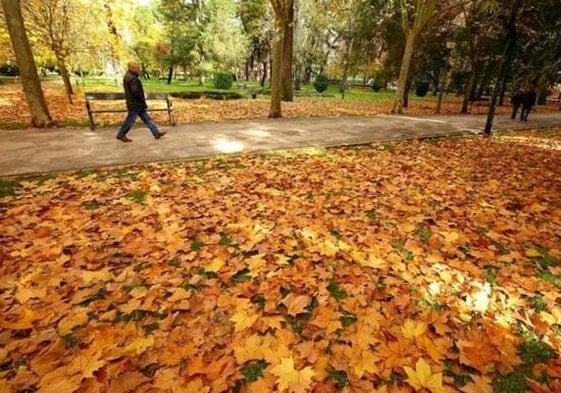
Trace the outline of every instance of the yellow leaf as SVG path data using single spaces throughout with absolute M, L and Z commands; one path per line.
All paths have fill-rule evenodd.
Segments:
M 239 364 L 242 364 L 249 360 L 260 359 L 261 357 L 261 350 L 263 346 L 263 341 L 262 336 L 255 334 L 248 337 L 242 345 L 238 345 L 234 346 L 234 353 L 237 360 Z
M 417 390 L 421 390 L 423 387 L 434 393 L 444 393 L 445 391 L 442 384 L 442 373 L 432 374 L 430 367 L 422 357 L 417 361 L 415 370 L 406 366 L 404 369 L 408 377 L 407 381 L 411 386 Z
M 235 323 L 235 333 L 242 331 L 251 327 L 256 322 L 258 318 L 257 314 L 250 315 L 244 310 L 239 309 L 230 319 L 230 321 Z
M 533 249 L 529 249 L 525 250 L 526 257 L 527 256 L 531 258 L 541 257 L 543 255 L 536 250 L 537 249 L 531 248 Z
M 353 349 L 349 350 L 354 352 L 350 358 L 351 360 L 350 365 L 358 378 L 362 378 L 365 373 L 375 374 L 379 374 L 379 369 L 376 364 L 380 359 L 370 350 L 363 350 L 358 352 Z
M 407 319 L 401 329 L 404 336 L 409 339 L 413 339 L 421 336 L 427 331 L 428 327 L 427 323 L 422 321 L 414 321 L 410 319 Z
M 153 337 L 152 335 L 147 337 L 139 338 L 134 339 L 132 343 L 128 345 L 125 349 L 125 351 L 135 352 L 138 356 L 139 355 L 146 351 L 150 347 L 154 346 L 154 335 Z
M 292 358 L 282 358 L 281 363 L 271 368 L 271 373 L 277 377 L 278 391 L 283 392 L 287 390 L 290 392 L 299 393 L 303 393 L 308 392 L 312 381 L 312 378 L 315 374 L 311 367 L 307 367 L 301 370 L 296 370 L 294 367 L 294 362 Z
M 339 249 L 342 251 L 347 251 L 351 250 L 352 247 L 348 244 L 341 240 L 339 240 L 337 244 Z
M 168 298 L 167 299 L 168 302 L 173 303 L 182 300 L 187 299 L 191 297 L 191 293 L 186 290 L 183 288 L 174 288 L 176 289 L 172 289 L 173 294 Z
M 21 305 L 22 304 L 26 303 L 29 299 L 34 298 L 38 298 L 40 299 L 46 297 L 46 292 L 45 288 L 41 288 L 33 287 L 34 288 L 19 287 L 15 296 L 15 297 Z
M 59 334 L 63 336 L 71 332 L 74 327 L 80 326 L 86 324 L 88 320 L 88 309 L 82 308 L 79 312 L 71 314 L 62 319 L 58 324 Z
M 374 268 L 381 268 L 386 266 L 386 262 L 384 259 L 377 257 L 373 254 L 369 254 L 368 259 L 364 261 L 365 262 L 361 264 L 364 266 Z
M 68 368 L 72 371 L 79 371 L 84 378 L 93 378 L 93 373 L 103 367 L 106 363 L 106 361 L 99 359 L 102 353 L 98 353 L 97 356 L 90 356 L 81 354 L 73 358 L 72 362 Z
M 219 257 L 216 257 L 210 262 L 203 266 L 206 271 L 213 272 L 218 272 L 224 265 L 225 263 L 226 262 Z
M 444 237 L 447 243 L 453 243 L 457 241 L 459 237 L 459 235 L 457 232 L 451 231 L 453 232 L 441 232 L 441 233 Z
M 85 283 L 90 283 L 94 281 L 109 281 L 114 279 L 114 275 L 110 272 L 108 268 L 97 271 L 81 271 L 79 274 L 82 279 Z

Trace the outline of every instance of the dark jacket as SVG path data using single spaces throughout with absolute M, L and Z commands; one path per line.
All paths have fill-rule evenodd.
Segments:
M 525 93 L 522 105 L 527 108 L 532 108 L 534 105 L 536 101 L 537 95 L 534 89 L 531 89 L 531 90 Z
M 138 75 L 131 71 L 128 71 L 125 75 L 123 79 L 123 84 L 125 93 L 127 109 L 129 111 L 137 111 L 146 110 L 147 108 L 143 87 Z

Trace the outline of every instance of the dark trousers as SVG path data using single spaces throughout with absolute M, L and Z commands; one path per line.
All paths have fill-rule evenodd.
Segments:
M 511 119 L 515 119 L 517 115 L 517 113 L 521 105 L 520 103 L 513 103 L 513 111 L 511 117 Z
M 527 118 L 530 112 L 531 112 L 532 106 L 528 106 L 524 105 L 523 104 L 520 116 L 520 120 L 523 121 L 527 121 Z
M 155 137 L 160 133 L 157 127 L 151 119 L 146 110 L 136 111 L 131 109 L 128 114 L 121 127 L 117 135 L 117 138 L 125 137 L 133 125 L 137 117 L 140 117 L 141 119 L 146 125 L 150 130 L 153 136 Z

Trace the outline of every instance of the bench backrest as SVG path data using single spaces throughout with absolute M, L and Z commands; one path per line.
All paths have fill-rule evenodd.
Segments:
M 110 92 L 112 93 L 96 92 L 86 92 L 85 95 L 86 100 L 90 101 L 93 100 L 125 100 L 125 93 Z M 145 93 L 146 100 L 168 100 L 170 96 L 166 93 Z

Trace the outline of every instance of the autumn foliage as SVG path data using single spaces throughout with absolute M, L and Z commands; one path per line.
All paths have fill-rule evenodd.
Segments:
M 265 155 L 218 157 L 212 160 L 106 169 L 19 180 L 14 195 L 0 198 L 0 391 L 81 392 L 465 392 L 561 392 L 560 328 L 561 246 L 561 158 L 558 129 L 549 133 L 511 134 L 499 138 L 414 142 Z
M 252 119 L 265 119 L 269 116 L 270 96 L 259 96 L 257 100 L 248 99 L 230 100 L 195 99 L 173 99 L 174 115 L 178 123 L 184 123 Z M 366 101 L 343 100 L 338 97 L 321 98 L 313 97 L 297 97 L 294 102 L 283 102 L 282 107 L 282 116 L 288 118 L 350 116 L 348 115 L 373 115 L 390 112 L 392 100 Z M 74 103 L 70 105 L 60 83 L 53 81 L 43 83 L 43 87 L 52 117 L 62 125 L 75 125 L 88 126 L 88 121 L 83 92 L 78 90 L 73 99 Z M 30 122 L 26 103 L 20 86 L 16 84 L 0 85 L 0 126 L 22 127 Z M 407 114 L 434 114 L 437 102 L 428 100 L 411 100 L 410 107 L 405 109 Z M 96 124 L 117 126 L 124 120 L 125 113 L 101 113 L 95 115 Z M 460 113 L 461 101 L 444 101 L 441 113 L 456 114 Z M 163 112 L 154 112 L 150 115 L 160 124 L 167 124 L 167 114 Z M 483 105 L 471 108 L 470 113 L 485 114 L 488 108 Z M 96 103 L 96 108 L 107 106 L 114 109 L 116 102 Z M 552 105 L 548 107 L 538 107 L 538 111 L 556 110 L 557 106 Z M 499 114 L 510 111 L 510 106 L 496 108 Z M 97 90 L 108 91 L 107 87 L 96 87 Z M 113 90 L 121 91 L 114 86 Z M 123 109 L 125 103 L 120 103 Z

